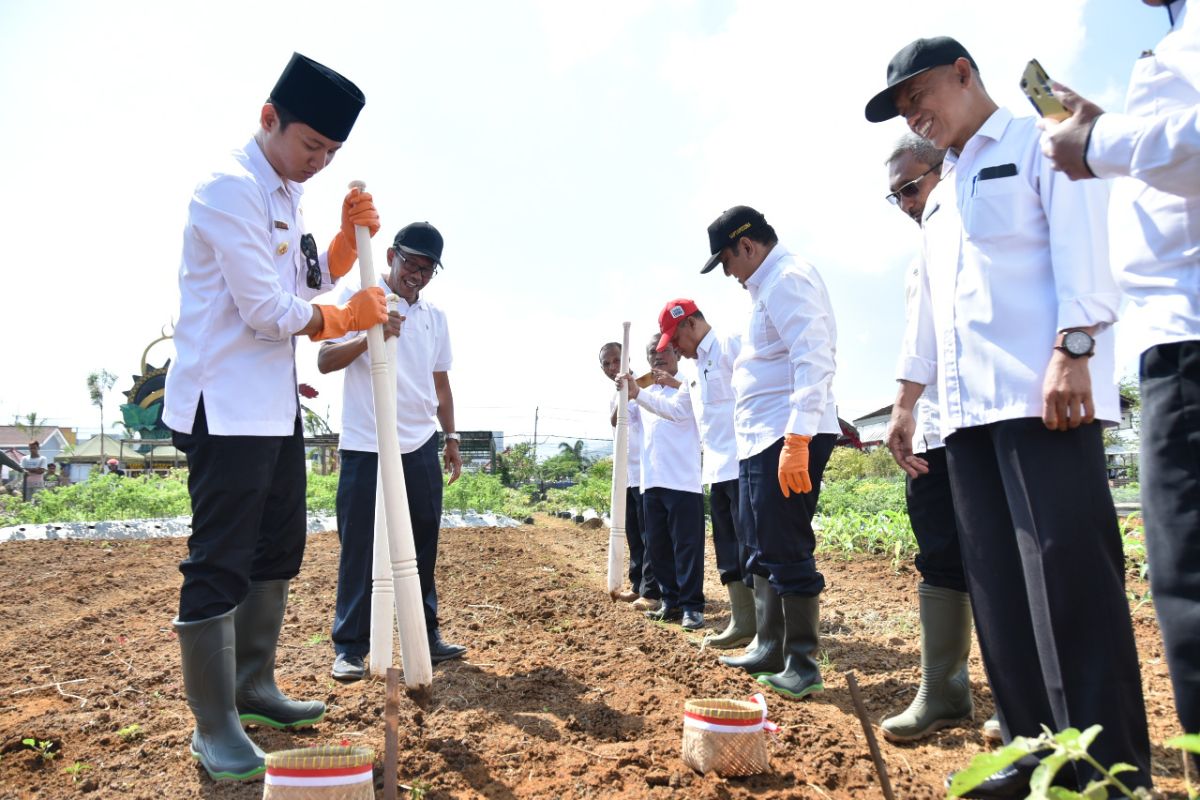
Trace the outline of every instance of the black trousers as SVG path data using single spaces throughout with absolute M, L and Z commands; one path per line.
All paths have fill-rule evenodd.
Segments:
M 336 654 L 363 656 L 370 650 L 370 608 L 378 455 L 373 452 L 342 450 L 340 474 L 336 499 L 340 553 L 334 620 L 331 637 Z M 436 433 L 416 451 L 402 455 L 402 461 L 426 626 L 429 631 L 437 627 L 438 602 L 434 576 L 440 527 L 443 486 Z
M 710 489 L 710 506 L 712 525 L 712 535 L 716 561 L 720 580 L 723 585 L 743 579 L 742 565 L 746 562 L 748 555 L 738 533 L 738 516 L 740 488 L 737 478 L 711 484 Z
M 781 595 L 817 596 L 824 587 L 823 575 L 817 570 L 814 557 L 815 539 L 811 523 L 818 503 L 822 476 L 836 441 L 835 434 L 817 434 L 809 443 L 809 473 L 813 488 L 811 492 L 784 497 L 778 481 L 778 464 L 784 441 L 783 436 L 764 451 L 739 462 L 740 510 L 741 530 L 749 555 L 746 565 L 747 573 L 768 577 L 773 588 Z
M 306 476 L 301 423 L 298 417 L 291 436 L 222 436 L 209 434 L 202 397 L 190 434 L 173 431 L 173 444 L 186 455 L 189 471 L 188 486 L 192 508 L 192 532 L 188 540 L 188 555 L 179 567 L 183 575 L 179 607 L 179 621 L 192 622 L 223 614 L 243 602 L 251 581 L 291 579 L 299 573 L 306 542 Z
M 1089 751 L 1103 765 L 1126 761 L 1139 771 L 1120 775 L 1128 786 L 1150 786 L 1150 751 L 1137 655 L 1124 587 L 1124 561 L 1116 514 L 1108 487 L 1099 422 L 1065 432 L 1049 431 L 1038 418 L 1026 418 L 961 429 L 947 438 L 946 449 L 959 523 L 961 547 L 981 650 L 1006 741 L 1017 735 L 1039 736 L 1043 724 L 1055 731 L 1101 724 L 1104 729 Z M 1084 764 L 1077 770 L 1083 786 L 1093 774 Z
M 1186 733 L 1200 733 L 1200 340 L 1158 345 L 1143 353 L 1140 366 L 1142 414 L 1141 423 L 1141 486 L 1147 550 L 1154 606 L 1159 620 L 1180 723 Z M 1193 761 L 1200 770 L 1200 756 Z
M 647 549 L 665 606 L 690 611 L 702 611 L 704 606 L 703 584 L 704 528 L 703 494 L 658 487 L 645 489 L 642 493 Z
M 626 488 L 625 530 L 629 553 L 629 569 L 628 576 L 632 590 L 641 596 L 650 599 L 658 599 L 661 595 L 647 551 L 643 521 L 643 505 L 642 494 L 638 486 L 631 486 Z
M 919 550 L 915 563 L 923 581 L 929 585 L 966 593 L 967 588 L 959 542 L 959 537 L 945 447 L 938 447 L 920 455 L 928 462 L 929 472 L 915 479 L 908 476 L 906 483 L 906 502 L 908 515 Z

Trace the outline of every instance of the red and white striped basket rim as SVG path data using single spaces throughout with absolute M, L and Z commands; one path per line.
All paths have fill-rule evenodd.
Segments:
M 350 785 L 372 781 L 373 776 L 373 765 L 369 763 L 363 765 L 346 767 L 314 768 L 266 767 L 265 784 L 285 786 L 302 786 L 309 787 Z
M 750 733 L 764 729 L 773 731 L 777 729 L 777 725 L 767 719 L 766 699 L 762 694 L 758 693 L 749 698 L 750 702 L 757 704 L 762 708 L 761 715 L 756 718 L 745 718 L 739 719 L 726 716 L 712 716 L 684 709 L 684 726 L 709 731 L 723 733 Z

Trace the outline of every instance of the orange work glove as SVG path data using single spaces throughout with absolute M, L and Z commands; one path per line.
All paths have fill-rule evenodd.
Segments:
M 328 259 L 330 275 L 335 279 L 339 278 L 349 271 L 357 257 L 357 245 L 355 231 L 356 224 L 367 227 L 372 238 L 381 228 L 379 215 L 373 203 L 372 195 L 357 188 L 350 190 L 344 199 L 342 208 L 341 229 L 332 241 L 328 249 Z
M 363 331 L 375 325 L 387 322 L 388 315 L 384 292 L 381 287 L 370 287 L 354 294 L 344 306 L 319 305 L 323 318 L 323 326 L 320 332 L 310 337 L 313 341 L 327 340 L 340 337 L 351 331 Z
M 778 474 L 779 485 L 785 498 L 789 497 L 789 492 L 799 494 L 808 493 L 813 489 L 809 473 L 809 443 L 812 437 L 795 434 L 787 434 L 779 459 Z

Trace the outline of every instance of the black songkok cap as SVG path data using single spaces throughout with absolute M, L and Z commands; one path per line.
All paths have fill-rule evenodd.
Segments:
M 281 106 L 302 122 L 310 126 L 318 133 L 336 142 L 345 142 L 365 102 L 365 95 L 356 85 L 335 71 L 299 53 L 294 53 L 270 94 L 270 101 Z

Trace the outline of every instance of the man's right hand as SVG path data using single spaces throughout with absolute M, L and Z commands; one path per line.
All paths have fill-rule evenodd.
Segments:
M 385 341 L 399 336 L 401 332 L 401 326 L 407 317 L 400 315 L 398 311 L 389 311 L 387 323 L 384 329 L 384 335 Z
M 635 400 L 640 392 L 640 388 L 631 372 L 629 375 L 619 376 L 616 380 L 618 391 L 624 386 L 628 387 L 628 400 Z
M 912 441 L 915 431 L 915 420 L 912 412 L 903 408 L 894 404 L 886 435 L 885 442 L 895 461 L 912 479 L 929 472 L 928 461 L 914 454 L 912 450 Z
M 382 288 L 375 286 L 360 290 L 351 297 L 344 307 L 319 305 L 322 313 L 323 323 L 321 331 L 310 338 L 315 341 L 339 338 L 348 332 L 366 330 L 375 325 L 388 322 L 388 312 L 384 293 Z

